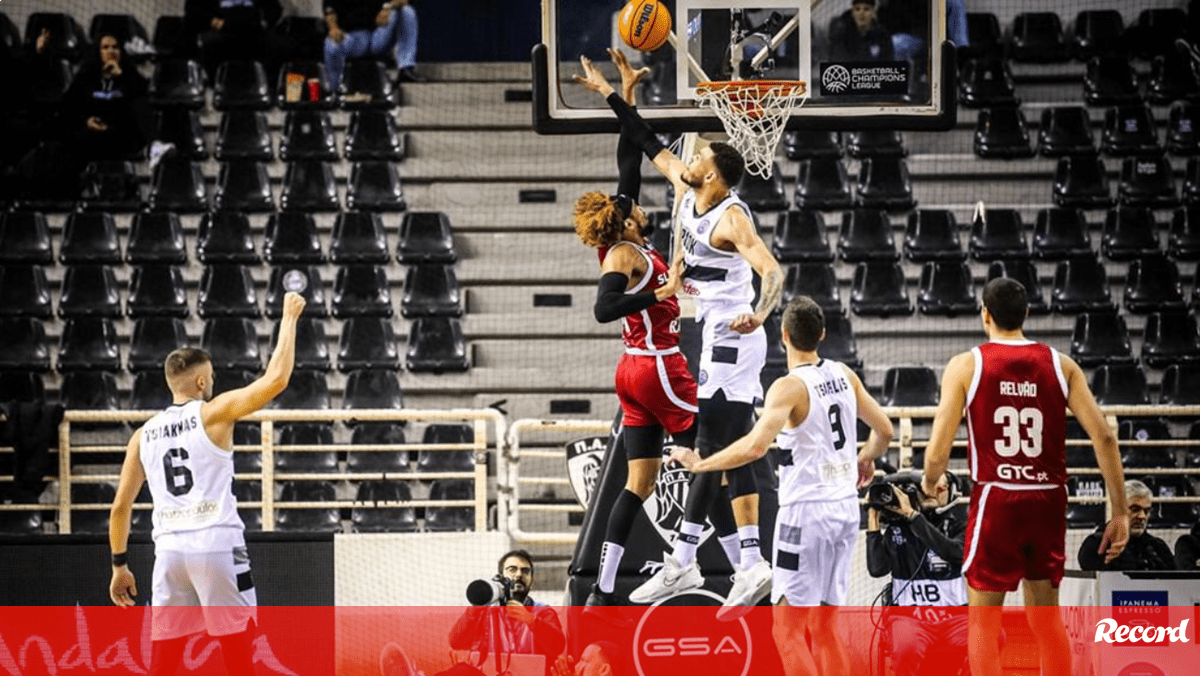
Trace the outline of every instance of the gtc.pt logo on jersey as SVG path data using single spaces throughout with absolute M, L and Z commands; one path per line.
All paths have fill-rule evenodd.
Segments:
M 752 658 L 752 644 L 749 626 L 743 618 L 732 622 L 719 622 L 716 617 L 722 598 L 713 592 L 698 590 L 671 598 L 662 604 L 650 607 L 642 616 L 634 633 L 634 660 L 638 676 L 654 676 L 692 674 L 720 674 L 724 676 L 745 676 L 749 675 Z

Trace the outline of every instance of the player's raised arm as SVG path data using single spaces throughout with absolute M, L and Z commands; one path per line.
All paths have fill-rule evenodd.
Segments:
M 948 467 L 952 445 L 963 417 L 966 405 L 967 389 L 974 370 L 974 357 L 969 351 L 958 355 L 949 362 L 943 374 L 940 399 L 933 425 L 931 435 L 925 450 L 925 460 L 922 484 L 922 490 L 927 495 L 935 495 L 937 483 Z
M 728 470 L 743 466 L 764 456 L 777 436 L 792 418 L 800 422 L 807 416 L 810 403 L 807 386 L 799 378 L 783 377 L 776 380 L 767 392 L 761 417 L 759 417 L 751 431 L 725 448 L 703 459 L 692 449 L 677 449 L 672 452 L 672 458 L 688 467 L 693 472 L 711 472 Z
M 141 428 L 139 427 L 128 442 L 117 489 L 110 513 L 109 537 L 113 571 L 110 586 L 110 597 L 114 604 L 122 606 L 134 605 L 137 592 L 135 580 L 126 563 L 129 531 L 131 527 L 132 510 L 137 495 L 145 481 L 145 474 L 139 457 Z
M 867 424 L 871 432 L 858 456 L 860 488 L 870 483 L 874 475 L 874 462 L 884 455 L 894 435 L 893 424 L 876 400 L 871 396 L 855 372 L 847 366 L 843 365 L 848 379 L 854 387 L 858 417 Z
M 727 212 L 730 239 L 738 252 L 761 277 L 761 288 L 758 302 L 753 315 L 738 316 L 730 325 L 730 329 L 739 333 L 750 333 L 763 324 L 780 303 L 784 279 L 782 271 L 778 263 L 759 235 L 753 221 L 742 208 L 730 208 Z

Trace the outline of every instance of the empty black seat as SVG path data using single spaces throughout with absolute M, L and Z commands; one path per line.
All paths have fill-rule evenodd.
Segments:
M 779 213 L 771 243 L 771 252 L 780 263 L 806 262 L 832 262 L 834 257 L 828 242 L 825 220 L 819 211 L 804 209 Z
M 474 472 L 475 464 L 472 451 L 467 449 L 457 450 L 421 450 L 418 454 L 416 469 L 420 472 Z M 474 440 L 474 433 L 471 426 L 466 424 L 431 424 L 423 432 L 422 444 L 472 444 Z
M 1050 312 L 1050 307 L 1045 300 L 1041 290 L 1041 285 L 1036 267 L 1032 262 L 1024 258 L 1001 260 L 994 261 L 989 265 L 987 281 L 1000 277 L 1006 277 L 1016 280 L 1025 288 L 1031 316 Z
M 347 374 L 343 400 L 343 409 L 391 409 L 398 410 L 403 407 L 403 396 L 398 371 L 386 369 L 372 369 L 351 372 Z
M 334 161 L 338 160 L 333 127 L 328 113 L 320 110 L 299 110 L 288 113 L 284 123 L 279 150 L 280 158 L 286 161 L 307 160 L 317 160 Z
M 903 157 L 907 155 L 907 150 L 904 146 L 901 132 L 893 130 L 873 129 L 851 132 L 847 134 L 845 146 L 846 152 L 852 157 L 858 159 L 887 156 Z
M 957 261 L 931 261 L 925 263 L 922 270 L 917 299 L 918 308 L 923 314 L 932 315 L 955 316 L 979 312 L 979 304 L 976 298 L 970 269 L 966 263 Z
M 362 110 L 352 113 L 344 144 L 344 152 L 347 159 L 353 161 L 378 160 L 400 161 L 406 156 L 407 136 L 399 131 L 395 118 L 390 112 L 377 110 Z
M 240 109 L 265 110 L 273 106 L 273 98 L 263 65 L 255 61 L 224 61 L 217 69 L 213 91 L 213 107 L 221 111 Z
M 969 246 L 971 257 L 976 260 L 987 261 L 1002 259 L 1024 258 L 1029 256 L 1029 250 L 1022 221 L 1018 211 L 1011 209 L 979 209 L 974 216 Z
M 407 484 L 401 481 L 363 481 L 358 487 L 355 499 L 357 506 L 351 511 L 351 527 L 353 532 L 362 533 L 380 533 L 415 532 L 418 528 L 415 509 L 411 507 L 382 506 L 413 500 L 411 491 Z
M 271 408 L 286 410 L 292 409 L 325 410 L 331 408 L 331 399 L 326 374 L 320 371 L 308 370 L 297 370 L 293 372 L 288 386 L 271 404 Z
M 1071 314 L 1090 311 L 1108 310 L 1113 307 L 1108 285 L 1106 272 L 1102 263 L 1093 255 L 1074 257 L 1061 262 L 1057 265 L 1051 297 L 1051 307 L 1055 312 Z
M 0 213 L 0 264 L 18 263 L 29 264 L 53 264 L 53 257 L 50 234 L 44 215 L 37 212 L 24 211 Z
M 459 319 L 443 317 L 426 317 L 416 319 L 411 325 L 408 337 L 406 355 L 407 370 L 439 373 L 446 371 L 466 371 L 471 367 L 465 339 Z
M 116 490 L 112 485 L 105 483 L 70 483 L 71 498 L 74 508 L 71 514 L 71 532 L 83 534 L 103 534 L 109 532 L 109 509 L 78 509 L 82 506 L 111 505 L 116 498 Z
M 1171 257 L 1177 260 L 1195 260 L 1200 258 L 1200 210 L 1193 206 L 1189 206 L 1185 208 L 1176 209 L 1173 216 L 1168 238 L 1168 250 Z
M 1200 153 L 1200 104 L 1179 101 L 1173 104 L 1169 111 L 1165 145 L 1168 152 L 1176 156 L 1191 156 Z
M 1060 157 L 1070 155 L 1088 155 L 1096 153 L 1088 110 L 1081 106 L 1049 107 L 1042 111 L 1038 139 L 1038 152 L 1044 157 Z
M 111 320 L 106 318 L 85 317 L 66 320 L 60 340 L 57 363 L 57 370 L 63 373 L 82 370 L 95 370 L 115 372 L 121 370 L 121 358 L 118 338 Z
M 1079 502 L 1068 502 L 1066 516 L 1068 527 L 1077 528 L 1093 528 L 1106 522 L 1104 501 L 1105 495 L 1104 480 L 1098 475 L 1073 475 L 1068 478 L 1067 489 L 1068 498 L 1076 497 L 1081 498 L 1093 498 L 1097 501 Z
M 49 286 L 42 266 L 28 265 L 0 265 L 0 316 L 33 317 L 47 319 L 53 316 Z
M 405 213 L 401 219 L 399 241 L 397 249 L 397 262 L 406 265 L 431 263 L 454 264 L 457 259 L 450 222 L 447 216 L 441 212 L 410 212 Z
M 785 304 L 795 297 L 802 295 L 810 297 L 825 310 L 827 315 L 842 309 L 838 282 L 833 265 L 821 262 L 813 262 L 786 266 L 783 296 Z
M 388 319 L 379 317 L 354 317 L 344 322 L 339 343 L 338 362 L 338 369 L 344 373 L 363 369 L 399 369 L 399 358 L 395 336 L 391 323 Z
M 805 129 L 785 132 L 782 138 L 781 142 L 785 155 L 789 160 L 798 161 L 820 157 L 833 157 L 840 158 L 843 153 L 839 131 L 832 131 Z
M 205 181 L 198 164 L 187 160 L 169 158 L 164 160 L 154 169 L 149 200 L 150 208 L 155 211 L 194 213 L 205 211 L 208 207 Z
M 323 63 L 317 62 L 291 62 L 284 65 L 279 72 L 279 80 L 277 88 L 277 100 L 282 108 L 286 110 L 303 109 L 330 109 L 336 107 L 338 102 L 336 94 L 332 89 Z M 290 76 L 299 76 L 301 89 L 299 100 L 289 100 L 287 93 L 287 81 Z M 317 79 L 319 94 L 317 100 L 310 99 L 308 81 Z
M 119 317 L 122 313 L 119 288 L 113 268 L 109 266 L 93 265 L 68 266 L 64 275 L 62 291 L 59 300 L 58 313 L 64 317 Z
M 148 264 L 184 264 L 188 260 L 182 228 L 178 216 L 169 212 L 142 212 L 134 215 L 125 254 L 126 262 L 133 265 Z
M 330 165 L 322 161 L 297 161 L 288 163 L 280 200 L 281 209 L 315 212 L 331 212 L 338 211 L 340 207 L 334 176 Z
M 886 369 L 880 403 L 886 406 L 937 406 L 939 398 L 939 385 L 937 377 L 933 370 L 926 366 L 896 366 Z
M 281 498 L 277 503 L 276 530 L 281 532 L 302 533 L 318 533 L 340 532 L 342 528 L 339 507 L 310 508 L 292 508 L 285 505 L 289 502 L 305 502 L 332 503 L 336 501 L 336 489 L 330 481 L 282 481 Z
M 339 84 L 338 93 L 344 108 L 349 109 L 367 108 L 390 109 L 399 105 L 400 89 L 393 79 L 389 77 L 384 65 L 373 58 L 347 59 L 341 83 Z M 352 93 L 359 96 L 346 97 Z
M 107 213 L 90 213 L 76 212 L 69 215 L 64 230 L 63 239 L 59 254 L 59 261 L 67 265 L 84 264 L 120 264 L 121 254 L 117 232 L 113 217 Z
M 393 313 L 388 282 L 384 268 L 376 265 L 349 265 L 338 268 L 332 300 L 332 313 L 334 317 L 341 318 L 360 316 L 390 317 Z
M 149 371 L 155 373 L 163 381 L 162 370 L 166 355 L 172 351 L 188 344 L 188 337 L 182 319 L 167 317 L 145 317 L 137 320 L 134 324 L 130 346 L 128 363 L 130 372 Z
M 127 313 L 130 317 L 163 316 L 183 319 L 189 316 L 188 298 L 181 270 L 175 266 L 155 264 L 135 267 L 131 273 L 127 305 Z
M 297 322 L 295 342 L 295 368 L 302 370 L 330 371 L 330 362 L 327 340 L 323 321 L 309 317 L 301 317 Z M 276 323 L 272 331 L 271 340 L 271 350 L 277 343 L 281 324 Z
M 1092 252 L 1087 223 L 1081 210 L 1072 208 L 1049 208 L 1039 210 L 1033 236 L 1033 253 L 1036 258 L 1047 260 L 1060 260 L 1072 257 L 1090 255 Z
M 241 318 L 219 318 L 205 321 L 201 339 L 201 348 L 206 350 L 211 356 L 214 369 L 258 372 L 262 369 L 257 332 L 252 320 Z
M 82 188 L 80 195 L 80 208 L 90 211 L 109 211 L 122 213 L 138 211 L 143 207 L 140 184 L 133 161 L 119 160 L 98 160 L 88 163 L 81 176 Z
M 43 322 L 38 319 L 29 317 L 19 318 L 0 318 L 0 371 L 29 371 L 44 372 L 49 370 L 50 366 L 49 350 Z
M 24 33 L 24 48 L 27 53 L 34 53 L 39 35 L 45 28 L 49 33 L 49 39 L 45 47 L 45 54 L 53 58 L 61 58 L 76 62 L 81 60 L 89 44 L 82 29 L 70 14 L 55 12 L 33 12 L 27 17 Z
M 432 532 L 464 531 L 474 529 L 474 509 L 470 507 L 427 507 L 425 514 L 425 530 Z M 441 479 L 431 483 L 429 500 L 474 500 L 474 487 L 471 480 L 463 479 Z
M 1122 445 L 1122 464 L 1126 467 L 1133 468 L 1142 467 L 1147 468 L 1174 467 L 1174 452 L 1169 446 L 1151 445 L 1137 445 L 1129 443 Z M 1119 441 L 1140 442 L 1150 442 L 1168 440 L 1172 438 L 1165 421 L 1160 418 L 1133 418 L 1118 421 L 1118 437 Z M 1144 482 L 1153 490 L 1153 477 Z
M 315 222 L 311 214 L 300 212 L 281 212 L 271 215 L 267 222 L 264 244 L 264 255 L 267 262 L 274 264 L 303 263 L 308 264 L 317 264 L 326 262 Z
M 1118 196 L 1120 203 L 1132 206 L 1145 206 L 1159 208 L 1173 207 L 1179 205 L 1179 197 L 1175 189 L 1171 165 L 1160 150 L 1158 156 L 1138 157 L 1130 157 L 1123 160 Z
M 838 308 L 835 312 L 826 312 L 825 319 L 826 336 L 819 346 L 819 350 L 822 357 L 832 359 L 843 363 L 854 369 L 862 368 L 862 361 L 857 352 L 857 345 L 849 318 L 845 310 Z
M 1187 204 L 1192 204 L 1200 201 L 1200 158 L 1193 157 L 1188 159 L 1186 167 L 1182 194 L 1184 199 Z
M 183 16 L 161 15 L 156 18 L 153 39 L 153 45 L 158 58 L 167 59 L 178 58 L 195 55 L 196 45 L 190 44 L 186 38 L 187 32 Z
M 1101 150 L 1108 155 L 1124 157 L 1131 155 L 1156 155 L 1162 153 L 1158 142 L 1154 116 L 1149 106 L 1144 104 L 1111 107 L 1106 111 L 1104 127 L 1101 139 Z
M 739 196 L 755 211 L 778 211 L 786 209 L 788 204 L 784 191 L 784 184 L 780 168 L 778 163 L 774 163 L 771 177 L 765 178 L 748 172 L 744 173 L 736 189 Z
M 340 212 L 335 219 L 330 250 L 330 259 L 333 263 L 341 265 L 359 263 L 385 264 L 391 259 L 381 216 L 377 213 L 357 212 Z
M 796 206 L 801 209 L 834 210 L 851 208 L 852 202 L 852 195 L 846 168 L 837 156 L 824 156 L 804 160 L 800 162 L 794 201 Z
M 979 112 L 973 143 L 974 152 L 977 156 L 987 158 L 1003 158 L 1007 159 L 1031 157 L 1035 154 L 1024 113 L 1017 107 L 1007 107 L 985 108 Z
M 974 108 L 991 107 L 1010 107 L 1019 105 L 1020 99 L 1016 97 L 1012 74 L 1008 63 L 997 55 L 969 59 L 964 61 L 960 70 L 959 102 L 965 106 Z
M 1187 16 L 1182 8 L 1178 7 L 1143 9 L 1139 14 L 1137 20 L 1129 28 L 1126 35 L 1129 47 L 1135 55 L 1146 57 L 1174 52 L 1176 39 L 1184 38 L 1188 25 Z
M 179 107 L 170 107 L 156 111 L 154 129 L 151 139 L 174 145 L 175 157 L 191 161 L 201 161 L 208 158 L 208 154 L 204 139 L 204 134 L 197 111 Z
M 1060 18 L 1054 12 L 1023 12 L 1016 16 L 1013 23 L 1011 45 L 1011 53 L 1014 60 L 1018 62 L 1047 63 L 1057 63 L 1067 61 L 1070 57 L 1070 46 L 1066 40 Z
M 323 318 L 327 316 L 324 287 L 320 275 L 318 266 L 285 266 L 272 268 L 267 291 L 266 304 L 266 315 L 274 320 L 282 316 L 283 298 L 288 291 L 295 291 L 304 297 L 306 301 L 304 312 L 308 317 Z
M 130 393 L 129 408 L 134 410 L 160 411 L 172 405 L 173 397 L 161 373 L 150 371 L 135 373 Z
M 959 240 L 957 223 L 953 213 L 947 210 L 933 210 L 921 209 L 909 214 L 904 240 L 903 248 L 906 259 L 918 262 L 936 260 L 960 261 L 966 258 Z
M 22 47 L 20 34 L 20 30 L 12 20 L 4 13 L 0 11 L 0 45 L 6 48 L 13 53 L 18 53 Z
M 41 375 L 30 371 L 0 371 L 0 392 L 4 392 L 7 401 L 28 402 L 40 402 L 45 401 L 45 386 Z
M 217 137 L 215 148 L 215 155 L 220 161 L 241 160 L 268 162 L 274 159 L 271 136 L 265 113 L 255 111 L 230 111 L 223 115 Z
M 968 45 L 959 46 L 960 54 L 966 57 L 974 58 L 983 55 L 1001 53 L 1004 48 L 1002 41 L 1002 33 L 999 22 L 995 14 L 990 12 L 968 12 L 966 18 Z
M 346 207 L 351 210 L 395 212 L 406 210 L 406 204 L 399 176 L 394 163 L 385 161 L 366 161 L 355 163 L 351 170 L 346 196 Z
M 1189 406 L 1200 404 L 1200 363 L 1170 364 L 1162 375 L 1160 405 Z
M 1160 253 L 1156 223 L 1153 212 L 1148 208 L 1136 208 L 1123 206 L 1109 210 L 1106 216 L 1101 245 L 1102 252 L 1109 260 L 1130 260 L 1138 257 Z
M 1112 204 L 1105 166 L 1101 158 L 1086 156 L 1066 156 L 1058 159 L 1053 188 L 1053 199 L 1055 204 L 1061 207 L 1106 208 Z
M 1126 310 L 1136 313 L 1146 313 L 1155 311 L 1185 309 L 1185 304 L 1178 269 L 1174 261 L 1161 254 L 1155 254 L 1131 261 L 1125 284 L 1123 299 Z
M 348 451 L 346 465 L 347 472 L 407 472 L 410 465 L 408 451 L 383 450 L 379 447 L 404 444 L 405 438 L 403 423 L 387 422 L 364 422 L 354 424 L 350 444 L 366 448 Z
M 406 318 L 429 316 L 460 317 L 463 313 L 461 293 L 456 273 L 451 266 L 431 264 L 411 266 L 407 268 L 401 305 L 401 313 Z
M 885 211 L 877 209 L 858 208 L 843 213 L 837 248 L 839 256 L 844 262 L 859 262 L 873 260 L 898 260 L 900 256 L 896 249 L 890 221 Z
M 231 211 L 251 213 L 268 212 L 274 210 L 274 201 L 265 163 L 242 160 L 221 163 L 213 204 L 216 211 Z
M 1200 92 L 1190 55 L 1184 55 L 1175 50 L 1168 53 L 1154 57 L 1150 77 L 1146 85 L 1146 96 L 1150 102 L 1160 105 L 1166 105 L 1178 100 L 1195 100 Z
M 1164 368 L 1170 364 L 1200 361 L 1200 339 L 1195 318 L 1184 311 L 1176 311 L 1151 312 L 1146 321 L 1141 354 L 1142 361 L 1151 368 Z
M 121 407 L 115 373 L 96 371 L 79 371 L 64 374 L 59 390 L 59 402 L 66 410 L 117 410 Z
M 293 451 L 281 447 L 275 454 L 275 468 L 277 472 L 308 473 L 329 473 L 338 471 L 337 453 L 333 451 Z M 328 446 L 333 444 L 333 432 L 332 425 L 327 423 L 303 423 L 290 422 L 279 424 L 278 444 L 282 447 L 291 446 Z
M 285 42 L 295 47 L 297 58 L 317 60 L 322 58 L 322 46 L 327 33 L 327 28 L 323 17 L 293 15 L 284 17 L 273 27 L 272 32 L 285 40 Z
M 1153 477 L 1154 481 L 1150 486 L 1156 498 L 1157 509 L 1152 511 L 1149 522 L 1149 527 L 1166 528 L 1191 528 L 1197 521 L 1197 508 L 1195 502 L 1166 502 L 1162 499 L 1193 497 L 1197 494 L 1188 476 L 1178 475 L 1160 475 Z
M 1141 103 L 1136 75 L 1127 57 L 1123 56 L 1095 56 L 1088 60 L 1084 80 L 1084 99 L 1086 104 L 1093 106 L 1117 106 Z
M 1098 55 L 1108 55 L 1120 53 L 1124 50 L 1123 39 L 1125 28 L 1123 19 L 1119 11 L 1112 9 L 1106 10 L 1085 10 L 1078 13 L 1075 20 L 1072 40 L 1076 55 L 1082 61 Z
M 1070 344 L 1070 356 L 1083 367 L 1091 367 L 1107 363 L 1134 363 L 1128 330 L 1124 318 L 1114 311 L 1100 311 L 1078 314 Z
M 213 391 L 214 397 L 225 392 L 246 387 L 256 380 L 256 374 L 240 369 L 227 369 L 223 367 L 216 367 L 214 361 L 214 380 Z M 256 445 L 260 443 L 261 435 L 261 427 L 256 423 L 237 423 L 235 427 L 234 441 L 235 445 L 245 444 L 250 445 Z
M 912 314 L 913 307 L 907 294 L 903 270 L 899 264 L 888 261 L 873 261 L 859 264 L 855 269 L 850 302 L 852 311 L 857 315 L 886 317 Z
M 203 318 L 236 317 L 258 318 L 262 315 L 258 305 L 254 281 L 247 267 L 234 264 L 219 264 L 206 266 L 202 273 L 197 303 L 198 315 Z
M 885 209 L 891 211 L 905 211 L 915 207 L 916 202 L 913 198 L 911 179 L 905 160 L 898 157 L 874 157 L 863 160 L 858 177 L 855 205 L 859 207 Z
M 149 85 L 148 95 L 151 105 L 158 107 L 183 107 L 191 109 L 201 109 L 206 103 L 205 95 L 204 76 L 198 63 L 192 59 L 177 59 L 157 60 Z
M 204 214 L 200 221 L 197 233 L 197 257 L 204 264 L 222 263 L 256 264 L 261 261 L 255 249 L 248 217 L 242 213 L 223 211 L 218 211 Z

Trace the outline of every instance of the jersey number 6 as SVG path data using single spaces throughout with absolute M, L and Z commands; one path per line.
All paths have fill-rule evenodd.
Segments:
M 193 475 L 186 465 L 181 464 L 189 458 L 187 451 L 181 448 L 171 448 L 164 454 L 162 459 L 167 490 L 173 495 L 180 496 L 187 494 L 193 486 Z M 176 464 L 176 458 L 180 464 Z

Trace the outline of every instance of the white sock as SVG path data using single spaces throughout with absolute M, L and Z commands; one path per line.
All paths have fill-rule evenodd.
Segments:
M 598 584 L 600 591 L 604 593 L 613 593 L 615 580 L 624 551 L 624 547 L 613 542 L 605 541 L 602 546 Z
M 740 567 L 741 556 L 740 551 L 740 536 L 736 533 L 731 534 L 718 539 L 726 555 L 730 562 L 735 568 Z
M 746 525 L 738 528 L 738 536 L 740 540 L 740 554 L 741 568 L 748 569 L 753 566 L 762 559 L 759 540 L 759 527 L 756 525 Z
M 694 561 L 704 524 L 700 524 L 684 521 L 681 526 L 679 535 L 676 540 L 673 552 L 673 556 L 683 569 Z

